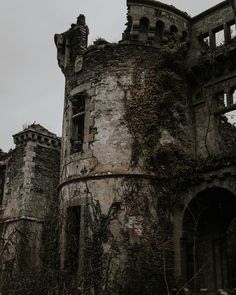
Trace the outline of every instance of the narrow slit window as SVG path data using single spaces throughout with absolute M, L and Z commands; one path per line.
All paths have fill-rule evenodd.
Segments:
M 79 96 L 74 98 L 72 102 L 72 141 L 71 139 L 72 147 L 72 151 L 73 153 L 77 152 L 81 152 L 83 149 L 85 120 L 85 95 L 81 95 Z
M 74 274 L 78 272 L 79 265 L 79 261 L 80 239 L 80 235 L 81 213 L 81 208 L 80 206 L 76 206 L 74 207 L 69 207 L 67 210 L 67 229 L 66 254 L 65 267 L 68 272 L 69 273 Z
M 220 108 L 224 108 L 228 107 L 228 103 L 227 94 L 224 92 L 222 92 L 218 94 L 217 93 L 216 97 L 219 109 Z

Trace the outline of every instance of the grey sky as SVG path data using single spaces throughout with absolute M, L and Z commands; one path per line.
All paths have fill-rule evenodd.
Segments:
M 119 41 L 124 28 L 126 13 L 126 0 L 0 0 L 0 37 L 1 41 L 0 56 L 0 147 L 6 151 L 13 146 L 11 135 L 22 130 L 22 126 L 26 123 L 32 123 L 36 121 L 53 132 L 61 135 L 64 83 L 64 78 L 57 65 L 56 52 L 53 39 L 54 33 L 60 33 L 68 29 L 71 23 L 76 21 L 77 16 L 81 13 L 85 14 L 90 31 L 90 42 L 97 37 L 103 37 L 110 41 Z M 193 16 L 222 1 L 208 0 L 164 0 L 163 3 L 172 4 Z

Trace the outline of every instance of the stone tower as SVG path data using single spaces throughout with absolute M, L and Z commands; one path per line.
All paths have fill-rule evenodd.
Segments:
M 32 124 L 22 131 L 13 136 L 16 147 L 7 154 L 0 154 L 0 232 L 1 238 L 0 242 L 1 248 L 0 273 L 16 273 L 39 271 L 42 269 L 43 264 L 42 260 L 43 236 L 45 233 L 45 224 L 51 209 L 51 206 L 54 201 L 55 197 L 56 188 L 58 184 L 60 157 L 60 139 L 54 134 L 50 132 L 38 124 Z
M 87 48 L 88 32 L 84 16 L 80 15 L 77 22 L 65 33 L 55 36 L 59 64 L 66 79 L 60 182 L 61 233 L 60 238 L 61 266 L 69 275 L 71 282 L 76 282 L 79 289 L 91 294 L 170 294 L 171 289 L 179 291 L 184 285 L 197 291 L 204 288 L 214 291 L 219 288 L 232 288 L 236 282 L 230 273 L 235 273 L 234 262 L 227 263 L 227 253 L 233 252 L 234 238 L 222 249 L 222 240 L 234 229 L 235 207 L 235 169 L 232 152 L 235 147 L 235 127 L 227 118 L 228 111 L 234 111 L 236 102 L 235 95 L 235 13 L 231 1 L 225 1 L 193 18 L 174 7 L 152 0 L 128 0 L 128 23 L 121 41 L 116 45 L 100 40 Z M 220 43 L 218 36 L 223 31 L 224 42 Z M 217 221 L 217 214 L 222 214 L 221 221 Z

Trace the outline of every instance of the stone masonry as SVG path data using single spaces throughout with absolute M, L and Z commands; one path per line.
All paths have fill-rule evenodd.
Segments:
M 3 155 L 0 163 L 1 179 L 1 199 L 0 213 L 1 235 L 2 237 L 1 244 L 4 250 L 4 244 L 6 248 L 1 257 L 1 269 L 7 271 L 33 269 L 39 269 L 41 266 L 41 261 L 39 253 L 42 242 L 42 234 L 44 221 L 49 213 L 51 203 L 58 183 L 59 175 L 60 151 L 60 139 L 38 124 L 32 124 L 21 132 L 13 136 L 16 148 L 8 153 Z
M 128 0 L 127 27 L 119 44 L 111 44 L 102 39 L 87 48 L 88 30 L 84 16 L 80 15 L 77 21 L 67 32 L 55 36 L 59 64 L 66 79 L 66 85 L 62 144 L 60 191 L 62 226 L 60 240 L 61 268 L 70 273 L 72 281 L 77 277 L 77 283 L 91 294 L 169 294 L 173 291 L 179 294 L 186 287 L 199 293 L 202 288 L 211 294 L 220 289 L 232 289 L 236 286 L 235 275 L 233 252 L 234 239 L 230 236 L 236 214 L 235 199 L 235 163 L 234 159 L 235 141 L 235 113 L 236 105 L 235 52 L 236 48 L 235 5 L 234 1 L 224 1 L 193 18 L 176 8 L 154 0 Z
M 80 15 L 68 31 L 55 35 L 58 63 L 65 77 L 65 95 L 62 140 L 38 124 L 33 124 L 21 132 L 13 136 L 16 148 L 8 153 L 0 152 L 0 230 L 1 236 L 0 261 L 1 273 L 23 272 L 27 270 L 32 273 L 41 271 L 38 290 L 27 294 L 139 295 L 202 294 L 232 294 L 236 287 L 236 184 L 235 180 L 236 168 L 236 1 L 226 0 L 194 17 L 174 7 L 155 0 L 127 0 L 127 25 L 119 43 L 110 43 L 100 38 L 88 47 L 89 30 L 84 15 Z M 45 277 L 50 279 L 46 290 Z M 47 240 L 53 240 L 52 244 L 45 246 Z

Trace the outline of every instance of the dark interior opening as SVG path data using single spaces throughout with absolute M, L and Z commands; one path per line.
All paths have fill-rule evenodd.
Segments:
M 139 41 L 145 42 L 145 40 L 146 42 L 148 38 L 149 26 L 149 19 L 145 17 L 144 17 L 140 19 L 139 30 Z
M 71 274 L 73 274 L 77 273 L 79 266 L 79 259 L 80 239 L 80 235 L 81 213 L 81 208 L 80 206 L 77 206 L 73 207 L 69 207 L 67 210 L 67 225 L 66 232 L 67 236 L 66 245 L 66 254 L 65 267 L 67 272 Z
M 197 292 L 201 289 L 206 289 L 214 294 L 219 289 L 233 289 L 236 285 L 236 197 L 230 192 L 221 188 L 216 188 L 203 191 L 194 198 L 186 209 L 183 221 L 183 234 L 182 245 L 183 255 L 182 259 L 183 275 L 190 288 Z
M 79 152 L 83 150 L 84 135 L 85 121 L 85 95 L 81 95 L 79 96 L 74 98 L 72 102 L 72 137 L 71 141 L 72 147 L 72 153 Z
M 178 31 L 177 27 L 175 25 L 171 25 L 170 30 L 170 31 L 172 34 L 176 34 Z
M 161 21 L 157 21 L 156 25 L 155 36 L 155 40 L 156 42 L 160 42 L 162 40 L 165 28 L 165 24 Z

